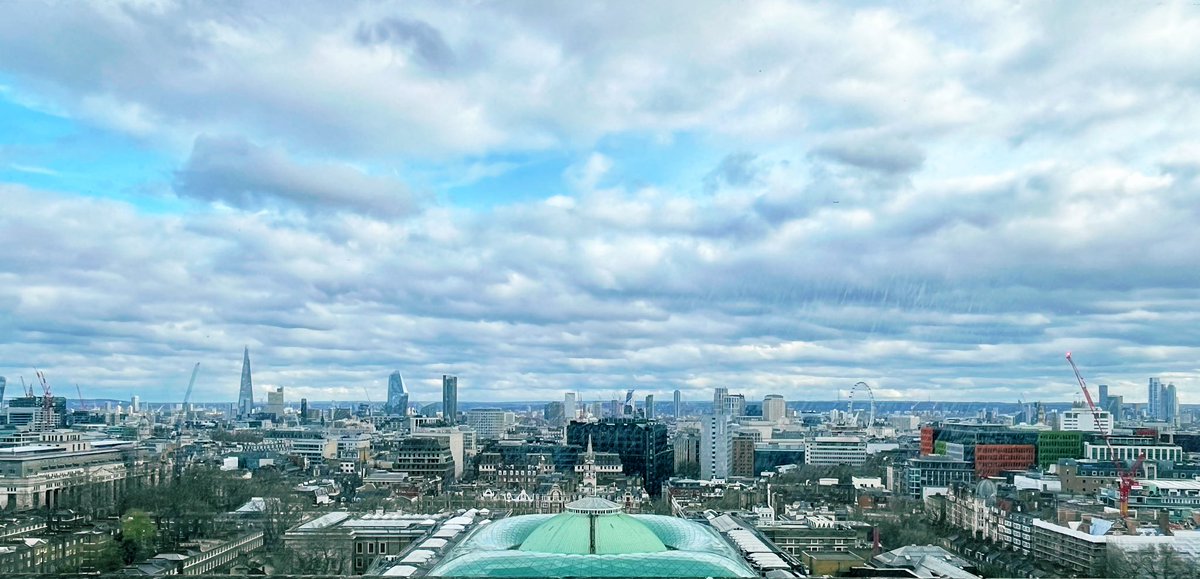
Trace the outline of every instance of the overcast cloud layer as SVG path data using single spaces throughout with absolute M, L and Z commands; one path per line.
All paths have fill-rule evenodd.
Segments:
M 250 345 L 258 391 L 285 385 L 291 398 L 383 400 L 387 373 L 399 368 L 419 400 L 434 400 L 441 373 L 459 374 L 464 401 L 559 399 L 568 388 L 601 400 L 624 388 L 701 400 L 717 385 L 755 397 L 777 392 L 791 399 L 829 399 L 865 379 L 880 397 L 943 400 L 1070 400 L 1078 395 L 1062 353 L 1072 349 L 1091 381 L 1142 402 L 1149 375 L 1178 384 L 1183 402 L 1200 402 L 1200 12 L 1193 3 L 950 3 L 886 5 L 773 2 L 311 4 L 117 2 L 0 4 L 0 372 L 12 385 L 41 367 L 61 393 L 178 400 L 193 362 L 201 362 L 197 399 L 233 401 L 243 345 Z

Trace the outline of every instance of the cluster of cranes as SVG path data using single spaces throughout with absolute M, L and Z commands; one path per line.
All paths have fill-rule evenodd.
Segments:
M 188 407 L 200 366 L 198 361 L 193 368 L 182 404 L 181 412 L 175 415 L 172 425 L 175 429 L 177 441 L 181 435 L 187 419 Z M 47 416 L 54 411 L 54 396 L 51 387 L 42 371 L 34 368 L 35 374 L 42 389 L 42 407 Z M 22 388 L 26 397 L 35 398 L 34 384 L 27 384 L 22 375 L 21 379 Z M 76 384 L 78 399 L 81 409 L 88 410 L 82 394 L 81 388 Z M 184 425 L 180 424 L 182 418 Z

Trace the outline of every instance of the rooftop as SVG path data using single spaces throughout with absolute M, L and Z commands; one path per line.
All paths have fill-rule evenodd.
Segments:
M 737 552 L 710 527 L 675 517 L 624 514 L 616 503 L 596 498 L 585 498 L 567 505 L 568 511 L 554 515 L 529 515 L 510 517 L 477 527 L 452 549 L 440 563 L 428 572 L 428 576 L 497 577 L 552 577 L 575 576 L 610 577 L 753 577 L 757 574 L 742 561 Z

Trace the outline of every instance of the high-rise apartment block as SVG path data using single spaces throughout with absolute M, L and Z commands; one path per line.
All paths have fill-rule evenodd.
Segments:
M 726 478 L 730 476 L 732 465 L 732 449 L 734 430 L 734 426 L 729 416 L 723 413 L 704 415 L 701 422 L 700 463 L 700 478 L 708 480 Z

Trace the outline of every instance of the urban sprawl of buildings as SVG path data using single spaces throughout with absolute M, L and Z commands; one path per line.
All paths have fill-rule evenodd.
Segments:
M 45 389 L 5 398 L 1 376 L 0 479 L 0 573 L 117 572 L 125 575 L 298 574 L 444 576 L 957 577 L 1141 576 L 1155 562 L 1193 569 L 1200 561 L 1200 434 L 1193 411 L 1182 410 L 1175 386 L 1150 378 L 1146 402 L 1127 401 L 1099 385 L 1096 405 L 1024 403 L 950 408 L 936 404 L 876 404 L 866 383 L 855 384 L 846 403 L 803 403 L 775 393 L 757 401 L 719 387 L 704 401 L 684 400 L 679 389 L 665 402 L 630 391 L 608 400 L 587 400 L 572 391 L 551 402 L 516 405 L 460 403 L 459 377 L 443 375 L 440 402 L 415 405 L 399 371 L 389 375 L 386 402 L 345 405 L 289 400 L 281 386 L 256 399 L 247 348 L 235 404 L 192 404 L 190 385 L 181 404 L 71 400 Z

